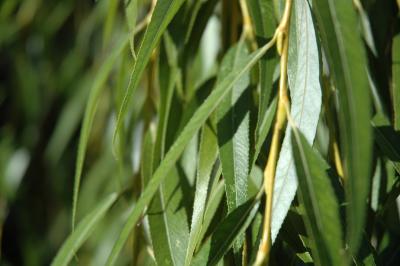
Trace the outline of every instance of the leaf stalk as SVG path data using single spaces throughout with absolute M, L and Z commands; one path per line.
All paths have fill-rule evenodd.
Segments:
M 268 264 L 271 245 L 271 228 L 272 214 L 273 194 L 277 161 L 280 148 L 280 144 L 289 111 L 289 102 L 287 90 L 287 72 L 288 54 L 290 17 L 292 4 L 292 0 L 286 0 L 286 4 L 284 13 L 280 23 L 274 34 L 274 39 L 276 36 L 276 43 L 278 52 L 281 56 L 279 90 L 279 97 L 277 114 L 273 133 L 271 146 L 266 167 L 264 173 L 264 188 L 266 195 L 265 211 L 262 237 L 255 264 L 256 266 Z

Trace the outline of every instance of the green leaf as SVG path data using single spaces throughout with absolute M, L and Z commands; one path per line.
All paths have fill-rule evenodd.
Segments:
M 90 93 L 88 101 L 86 107 L 81 131 L 79 141 L 79 145 L 78 149 L 76 165 L 75 170 L 74 185 L 73 196 L 72 219 L 72 228 L 74 228 L 76 218 L 76 214 L 80 184 L 84 161 L 88 142 L 90 133 L 97 108 L 98 101 L 107 78 L 111 71 L 117 59 L 124 49 L 128 43 L 129 37 L 127 34 L 123 39 L 119 41 L 117 46 L 113 50 L 113 51 L 102 64 L 93 82 Z
M 367 62 L 363 44 L 361 38 L 357 32 L 357 15 L 353 7 L 352 1 L 340 0 L 319 0 L 314 3 L 322 39 L 335 86 L 339 92 L 339 124 L 341 140 L 341 149 L 346 183 L 345 187 L 348 204 L 346 209 L 347 213 L 347 238 L 351 253 L 355 254 L 358 249 L 365 223 L 365 215 L 370 182 L 370 173 L 372 149 L 372 138 L 370 122 L 371 105 L 370 100 L 370 92 L 366 70 Z
M 199 158 L 196 181 L 196 187 L 192 218 L 191 228 L 185 260 L 185 265 L 190 265 L 195 249 L 200 240 L 200 235 L 203 225 L 204 215 L 206 208 L 206 200 L 210 197 L 211 191 L 209 191 L 211 173 L 218 154 L 218 150 L 217 139 L 215 134 L 209 126 L 205 125 L 202 130 L 202 133 L 200 145 Z
M 223 197 L 225 193 L 225 183 L 223 179 L 218 182 L 218 179 L 221 175 L 221 167 L 219 167 L 215 176 L 214 177 L 214 184 L 212 185 L 210 195 L 207 200 L 206 207 L 204 213 L 202 225 L 201 230 L 199 236 L 199 242 L 196 247 L 196 251 L 197 251 L 208 230 L 210 230 L 209 227 L 212 221 L 215 216 L 217 211 L 221 204 Z
M 148 216 L 149 226 L 155 258 L 159 265 L 183 265 L 185 254 L 184 248 L 187 244 L 189 233 L 188 217 L 186 211 L 188 208 L 189 198 L 183 196 L 190 195 L 186 178 L 179 172 L 176 166 L 168 174 L 168 181 L 161 184 L 148 209 Z M 157 126 L 157 135 L 154 150 L 154 158 L 148 158 L 143 160 L 144 163 L 148 163 L 147 159 L 153 160 L 153 166 L 157 167 L 164 156 L 167 125 L 170 110 L 172 95 L 174 90 L 178 72 L 176 60 L 176 49 L 168 34 L 166 33 L 160 54 L 159 71 L 160 90 L 159 119 Z M 147 173 L 147 181 L 150 180 L 153 173 L 153 169 Z
M 82 118 L 82 114 L 85 108 L 85 104 L 87 100 L 89 92 L 88 86 L 90 86 L 90 82 L 91 75 L 87 75 L 82 80 L 82 84 L 79 85 L 79 89 L 76 90 L 73 95 L 63 108 L 62 112 L 59 117 L 56 125 L 52 135 L 48 142 L 46 149 L 45 155 L 47 159 L 55 165 L 59 160 L 72 137 L 74 133 L 77 129 Z
M 360 25 L 361 23 L 363 37 L 365 42 L 373 54 L 373 55 L 377 57 L 378 55 L 377 51 L 372 32 L 372 30 L 369 18 L 367 13 L 364 9 L 360 0 L 354 0 L 355 5 L 358 11 L 359 15 Z
M 117 194 L 113 193 L 106 198 L 97 205 L 93 211 L 88 214 L 78 225 L 75 231 L 70 234 L 60 249 L 52 262 L 51 266 L 57 266 L 68 265 L 68 264 L 76 252 L 91 234 L 96 225 L 99 223 L 108 210 L 117 199 Z
M 394 121 L 395 129 L 400 132 L 400 73 L 400 34 L 398 34 L 393 38 L 392 51 L 392 95 L 393 99 L 394 117 Z
M 277 106 L 277 98 L 275 97 L 268 108 L 266 112 L 262 121 L 260 121 L 260 126 L 258 129 L 258 136 L 256 139 L 255 147 L 255 151 L 252 163 L 252 167 L 254 167 L 254 165 L 261 150 L 263 144 L 270 130 L 275 117 Z
M 250 139 L 249 135 L 250 111 L 250 90 L 248 89 L 249 79 L 249 75 L 243 75 L 234 86 L 233 89 L 228 92 L 216 111 L 217 115 L 217 130 L 219 150 L 219 155 L 222 167 L 222 173 L 225 179 L 228 213 L 246 201 L 247 197 L 247 181 L 249 173 L 249 167 Z M 242 41 L 237 46 L 233 46 L 227 53 L 222 61 L 217 83 L 231 72 L 245 60 L 248 53 Z
M 383 155 L 384 155 L 389 159 L 397 173 L 400 174 L 400 133 L 394 130 L 390 123 L 389 119 L 381 113 L 377 113 L 374 117 L 371 122 L 374 128 L 375 140 L 377 144 Z
M 171 38 L 167 32 L 166 32 L 163 39 L 164 41 L 160 52 L 159 73 L 160 99 L 159 109 L 158 113 L 159 117 L 159 120 L 157 124 L 157 128 L 155 149 L 154 153 L 155 153 L 154 165 L 158 167 L 160 160 L 165 156 L 168 123 L 174 90 L 178 77 L 179 70 L 177 66 L 177 53 L 176 48 Z
M 293 120 L 301 131 L 303 132 L 308 142 L 312 144 L 315 138 L 321 107 L 320 62 L 320 57 L 315 28 L 309 4 L 307 0 L 299 0 L 293 2 L 289 39 L 288 72 L 288 81 L 291 99 L 291 115 Z M 273 200 L 271 232 L 272 241 L 274 241 L 285 218 L 296 193 L 297 185 L 297 180 L 291 145 L 291 129 L 288 127 L 285 135 L 277 164 Z
M 303 216 L 311 244 L 311 249 L 314 261 L 318 265 L 343 265 L 342 256 L 345 252 L 342 249 L 342 234 L 339 216 L 339 205 L 328 176 L 326 172 L 329 167 L 325 161 L 314 151 L 303 134 L 297 129 L 293 127 L 292 136 L 292 144 L 299 186 L 299 199 L 304 204 L 305 212 Z
M 260 61 L 259 68 L 259 76 L 260 90 L 259 107 L 256 136 L 256 139 L 261 138 L 264 140 L 266 136 L 264 138 L 260 137 L 261 133 L 262 123 L 265 118 L 271 97 L 271 94 L 273 82 L 273 75 L 278 62 L 275 49 L 271 49 Z M 276 22 L 274 14 L 274 9 L 272 1 L 254 0 L 247 0 L 247 3 L 258 43 L 261 44 L 273 37 L 276 27 Z
M 226 76 L 212 92 L 194 114 L 177 139 L 165 156 L 164 159 L 154 173 L 153 176 L 138 201 L 135 207 L 129 215 L 128 219 L 122 230 L 120 235 L 113 248 L 108 260 L 107 265 L 114 265 L 118 255 L 122 249 L 132 229 L 138 221 L 144 209 L 150 202 L 157 190 L 160 184 L 165 179 L 166 175 L 172 168 L 182 153 L 185 147 L 210 115 L 233 86 L 263 55 L 271 46 L 264 46 L 251 54 L 233 71 Z
M 125 93 L 123 101 L 118 114 L 115 130 L 114 129 L 113 143 L 115 143 L 118 135 L 118 132 L 122 126 L 127 112 L 127 109 L 131 102 L 134 92 L 138 86 L 142 75 L 150 58 L 152 51 L 153 51 L 166 28 L 178 10 L 185 0 L 166 0 L 162 1 L 158 1 L 153 12 L 151 22 L 147 28 L 140 47 L 130 79 L 128 87 Z
M 186 177 L 182 176 L 175 166 L 168 174 L 168 180 L 165 180 L 160 186 L 158 192 L 151 202 L 147 215 L 149 223 L 152 242 L 155 257 L 158 265 L 184 265 L 186 251 L 185 248 L 188 244 L 189 232 L 189 227 L 187 213 L 189 198 L 186 196 L 190 193 L 188 184 L 184 185 Z
M 244 233 L 253 219 L 259 207 L 259 200 L 257 199 L 251 199 L 246 202 L 235 209 L 217 226 L 214 232 L 206 242 L 205 242 L 193 261 L 193 265 L 216 265 L 228 251 L 232 246 L 237 237 Z

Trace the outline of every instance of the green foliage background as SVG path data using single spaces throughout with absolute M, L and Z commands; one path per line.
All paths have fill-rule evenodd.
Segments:
M 252 265 L 255 261 L 262 232 L 265 198 L 263 187 L 263 172 L 268 159 L 279 99 L 280 57 L 272 40 L 285 6 L 285 0 L 141 0 L 55 1 L 33 0 L 2 0 L 0 4 L 0 265 L 226 265 Z M 291 15 L 287 74 L 290 98 L 290 117 L 283 134 L 276 172 L 272 210 L 272 247 L 269 265 L 400 265 L 400 4 L 398 0 L 293 0 Z M 338 167 L 333 147 L 337 143 L 343 170 Z

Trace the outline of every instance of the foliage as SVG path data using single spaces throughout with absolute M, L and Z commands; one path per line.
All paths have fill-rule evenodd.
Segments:
M 400 193 L 400 1 L 394 0 L 128 0 L 71 1 L 5 0 L 0 3 L 0 122 L 0 232 L 2 265 L 267 265 L 398 265 L 400 261 L 400 210 L 398 202 Z

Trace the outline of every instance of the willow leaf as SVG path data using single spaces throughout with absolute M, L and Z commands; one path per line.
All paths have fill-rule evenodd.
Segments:
M 106 198 L 102 201 L 85 217 L 82 220 L 78 225 L 75 231 L 70 234 L 60 249 L 52 262 L 51 266 L 64 266 L 68 264 L 76 252 L 91 234 L 94 228 L 101 220 L 108 210 L 117 199 L 117 194 L 113 193 Z
M 270 101 L 273 82 L 273 75 L 278 62 L 275 50 L 272 49 L 260 60 L 259 69 L 260 94 L 259 103 L 258 119 L 257 124 L 256 139 L 262 138 L 261 130 L 263 121 L 267 113 L 267 109 Z M 247 3 L 257 39 L 259 44 L 273 37 L 276 27 L 276 22 L 274 14 L 274 9 L 272 1 L 254 0 L 247 0 Z
M 210 194 L 209 188 L 210 186 L 210 179 L 213 166 L 217 158 L 218 152 L 217 138 L 211 128 L 207 124 L 202 128 L 202 133 L 200 145 L 199 158 L 196 181 L 195 201 L 194 201 L 191 228 L 189 239 L 189 243 L 187 248 L 185 261 L 185 265 L 190 265 L 195 249 L 200 240 L 200 235 L 203 224 L 205 210 L 206 208 L 206 201 Z
M 378 146 L 381 151 L 389 160 L 399 175 L 400 173 L 400 133 L 394 130 L 390 123 L 389 119 L 382 113 L 377 113 L 374 117 L 371 122 L 374 128 L 375 138 L 376 143 L 377 142 Z
M 178 10 L 185 0 L 166 0 L 162 1 L 158 1 L 154 9 L 150 23 L 146 30 L 143 40 L 139 49 L 133 70 L 130 79 L 128 87 L 125 93 L 123 101 L 118 114 L 115 130 L 114 129 L 113 143 L 115 143 L 119 131 L 123 124 L 127 109 L 132 100 L 132 96 L 139 84 L 142 75 L 150 58 L 152 52 L 170 22 L 177 12 Z
M 209 227 L 222 201 L 223 197 L 225 193 L 224 186 L 225 188 L 225 183 L 223 179 L 220 181 L 215 183 L 214 187 L 211 188 L 210 196 L 207 200 L 206 207 L 205 209 L 203 222 L 200 233 L 199 237 L 199 241 L 205 240 L 204 239 L 204 237 L 209 229 Z M 221 176 L 221 169 L 219 166 L 219 168 L 216 175 L 215 174 L 215 179 L 219 179 L 217 178 Z M 202 242 L 199 242 L 196 247 L 196 251 L 198 249 L 201 243 Z
M 397 34 L 393 40 L 392 49 L 392 88 L 394 115 L 394 121 L 395 129 L 400 132 L 400 73 L 400 34 Z
M 317 42 L 316 33 L 309 4 L 307 0 L 300 0 L 293 2 L 293 7 L 289 37 L 288 78 L 291 100 L 291 116 L 298 127 L 304 134 L 309 143 L 313 143 L 315 136 L 321 108 L 320 62 L 319 48 Z M 283 142 L 277 165 L 273 201 L 271 232 L 273 242 L 274 241 L 280 229 L 296 193 L 297 185 L 297 180 L 290 139 L 291 132 L 288 126 Z
M 188 206 L 186 206 L 189 201 L 183 196 L 191 194 L 188 190 L 188 185 L 183 185 L 186 177 L 180 175 L 177 166 L 167 173 L 168 179 L 160 185 L 159 189 L 156 195 L 153 199 L 147 213 L 152 241 L 154 253 L 158 265 L 184 265 L 185 255 L 186 255 L 185 248 L 188 244 L 189 232 L 189 227 L 187 213 Z
M 299 199 L 304 204 L 305 212 L 304 217 L 305 223 L 310 239 L 311 249 L 314 261 L 316 265 L 343 265 L 342 256 L 342 234 L 339 216 L 339 205 L 328 176 L 326 172 L 329 167 L 325 161 L 313 150 L 304 136 L 299 130 L 294 128 L 292 132 L 292 145 L 299 185 Z
M 160 184 L 165 179 L 166 175 L 172 168 L 182 153 L 185 147 L 215 109 L 232 87 L 243 75 L 249 71 L 252 66 L 261 58 L 270 47 L 269 45 L 266 45 L 251 54 L 233 71 L 226 76 L 217 86 L 203 103 L 197 110 L 169 150 L 165 156 L 164 159 L 154 173 L 146 188 L 143 192 L 136 205 L 129 215 L 128 219 L 119 236 L 108 259 L 107 265 L 114 265 L 114 264 L 128 237 L 132 229 L 138 221 L 144 209 L 150 202 L 157 190 Z
M 103 63 L 96 76 L 93 82 L 90 93 L 83 120 L 82 128 L 80 134 L 79 145 L 78 149 L 76 165 L 75 170 L 74 185 L 73 196 L 72 219 L 72 227 L 74 228 L 78 198 L 79 191 L 82 172 L 85 156 L 88 141 L 93 122 L 94 117 L 97 109 L 97 105 L 101 93 L 108 76 L 110 74 L 111 70 L 117 59 L 124 49 L 128 43 L 128 34 L 118 44 L 118 45 Z
M 247 179 L 249 172 L 249 158 L 250 142 L 249 135 L 250 97 L 248 88 L 249 82 L 249 75 L 244 75 L 238 81 L 226 95 L 224 99 L 216 110 L 218 119 L 217 130 L 220 157 L 222 168 L 222 173 L 225 179 L 228 211 L 231 211 L 246 201 L 247 193 Z M 237 67 L 246 57 L 248 53 L 244 45 L 241 41 L 238 45 L 230 49 L 222 61 L 218 79 L 220 80 Z
M 251 199 L 246 202 L 235 209 L 217 226 L 214 232 L 209 239 L 205 242 L 193 261 L 193 265 L 216 265 L 228 251 L 232 246 L 237 237 L 244 233 L 244 232 L 248 227 L 256 214 L 259 207 L 259 200 L 257 199 Z
M 370 100 L 370 92 L 366 67 L 367 63 L 362 38 L 357 33 L 358 19 L 352 1 L 340 0 L 320 0 L 314 2 L 321 34 L 322 40 L 334 81 L 335 86 L 339 92 L 339 124 L 344 165 L 344 176 L 347 181 L 345 187 L 348 204 L 346 209 L 347 215 L 347 236 L 350 252 L 354 254 L 358 249 L 365 223 L 365 215 L 367 204 L 367 198 L 369 193 L 372 139 L 370 120 L 371 107 Z

